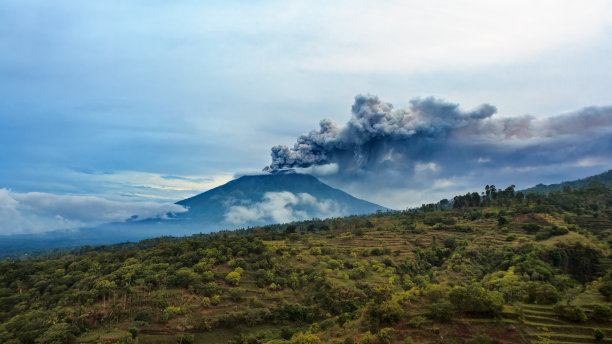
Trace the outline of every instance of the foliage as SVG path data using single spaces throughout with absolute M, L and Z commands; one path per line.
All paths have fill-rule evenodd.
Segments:
M 413 328 L 420 328 L 423 323 L 425 320 L 425 318 L 421 316 L 414 316 L 409 320 L 408 325 Z
M 241 278 L 241 274 L 240 273 L 236 271 L 231 271 L 233 272 L 228 273 L 225 278 L 226 282 L 233 286 L 238 286 L 239 283 Z
M 136 243 L 89 247 L 35 258 L 0 262 L 0 343 L 22 343 L 87 342 L 93 333 L 111 333 L 114 341 L 129 343 L 146 338 L 139 331 L 150 328 L 174 334 L 185 342 L 190 340 L 190 331 L 210 331 L 213 337 L 229 329 L 238 332 L 232 343 L 262 343 L 333 342 L 340 332 L 346 341 L 377 343 L 401 340 L 407 326 L 424 338 L 414 339 L 434 342 L 458 328 L 454 315 L 463 319 L 460 326 L 472 326 L 471 318 L 488 319 L 507 315 L 501 309 L 520 309 L 520 303 L 533 303 L 537 309 L 550 309 L 553 304 L 560 321 L 598 321 L 607 324 L 611 316 L 610 303 L 602 300 L 612 298 L 612 230 L 612 189 L 599 186 L 541 194 L 521 194 L 508 187 L 501 190 L 489 184 L 484 193 L 469 193 L 451 200 L 410 210 L 322 220 L 313 220 L 177 238 L 158 238 Z M 424 332 L 426 317 L 434 320 L 433 328 Z M 480 335 L 473 340 L 488 342 L 486 337 Z M 451 335 L 444 338 L 453 343 Z
M 430 318 L 442 321 L 448 321 L 452 319 L 454 313 L 453 310 L 453 306 L 450 302 L 445 300 L 442 300 L 437 302 L 430 304 L 428 311 L 428 315 Z
M 597 304 L 599 305 L 595 305 L 591 314 L 591 317 L 596 320 L 603 321 L 607 321 L 611 319 L 612 319 L 612 308 L 608 306 Z
M 321 340 L 316 335 L 307 333 L 301 333 L 294 335 L 291 341 L 291 344 L 320 344 Z
M 554 308 L 554 312 L 559 316 L 564 318 L 570 321 L 578 323 L 579 322 L 584 322 L 588 320 L 588 318 L 586 314 L 582 308 L 578 306 L 564 306 L 561 304 L 556 304 Z
M 488 314 L 489 315 L 496 316 L 500 314 L 503 308 L 504 300 L 501 293 L 494 291 L 488 291 L 478 284 L 472 284 L 467 287 L 457 287 L 453 288 L 449 295 L 451 303 L 453 304 L 458 311 L 467 312 Z
M 471 344 L 499 344 L 500 342 L 498 341 L 493 339 L 486 334 L 481 334 L 476 337 L 469 342 Z
M 599 341 L 603 340 L 605 335 L 603 331 L 601 329 L 597 328 L 595 329 L 594 330 L 594 338 Z
M 180 307 L 168 306 L 163 311 L 161 316 L 160 317 L 160 321 L 164 323 L 167 322 L 183 312 Z

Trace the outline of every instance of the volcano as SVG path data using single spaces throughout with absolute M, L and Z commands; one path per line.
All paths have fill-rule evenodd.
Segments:
M 188 212 L 177 215 L 177 220 L 201 224 L 205 223 L 215 227 L 250 226 L 288 222 L 296 220 L 306 220 L 314 218 L 324 218 L 373 213 L 379 210 L 388 210 L 384 207 L 355 197 L 343 191 L 330 187 L 311 175 L 297 173 L 290 171 L 242 176 L 223 185 L 176 203 L 189 209 Z

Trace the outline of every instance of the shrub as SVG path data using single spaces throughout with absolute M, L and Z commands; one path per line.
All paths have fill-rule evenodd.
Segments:
M 206 271 L 202 273 L 202 280 L 206 282 L 209 282 L 214 280 L 214 275 L 212 271 Z
M 195 272 L 191 269 L 187 268 L 181 268 L 172 275 L 168 277 L 168 285 L 173 286 L 188 288 L 195 285 L 200 282 L 201 276 Z
M 297 233 L 291 233 L 289 236 L 289 240 L 293 242 L 295 242 L 299 240 L 300 239 L 300 235 Z
M 561 295 L 555 287 L 549 283 L 530 283 L 528 287 L 528 302 L 533 303 L 544 305 L 548 305 L 553 304 L 561 300 Z
M 245 292 L 246 291 L 242 288 L 232 288 L 230 292 L 230 298 L 235 302 L 243 302 L 245 298 L 244 296 Z
M 367 272 L 364 266 L 357 266 L 349 271 L 348 276 L 349 274 L 349 278 L 355 280 L 363 278 L 366 276 Z
M 134 344 L 138 343 L 137 339 L 133 338 L 131 333 L 129 332 L 124 332 L 124 333 L 114 340 L 113 343 L 118 344 Z M 65 343 L 65 341 L 61 341 L 61 343 Z M 43 339 L 42 342 L 46 342 Z M 56 342 L 52 342 L 50 343 L 54 343 Z
M 367 331 L 361 338 L 358 343 L 361 344 L 373 344 L 377 342 L 377 338 L 369 331 Z
M 377 334 L 377 336 L 379 343 L 384 344 L 391 344 L 392 340 L 393 333 L 393 329 L 391 328 L 382 328 Z
M 209 282 L 203 285 L 203 294 L 206 296 L 211 296 L 219 292 L 219 288 L 216 282 Z
M 429 306 L 428 315 L 430 318 L 442 321 L 446 321 L 450 320 L 453 316 L 453 307 L 451 303 L 445 300 L 441 300 L 441 301 L 433 303 Z
M 205 308 L 209 308 L 211 305 L 211 299 L 208 297 L 203 297 L 201 301 L 201 305 Z
M 142 321 L 148 323 L 150 323 L 152 319 L 153 314 L 151 310 L 142 310 L 138 312 L 137 312 L 135 316 L 135 321 Z
M 553 308 L 553 310 L 557 315 L 562 317 L 573 322 L 584 322 L 588 319 L 584 311 L 581 307 L 575 306 L 564 306 L 561 304 L 556 304 Z
M 312 334 L 299 333 L 299 334 L 293 336 L 293 337 L 290 343 L 293 344 L 320 344 L 321 340 L 316 335 Z
M 316 256 L 322 255 L 322 252 L 320 247 L 312 247 L 310 250 L 310 254 Z
M 529 223 L 522 226 L 525 231 L 530 233 L 534 233 L 538 232 L 541 228 L 541 226 L 537 224 L 533 223 Z
M 233 286 L 238 286 L 239 283 L 241 278 L 241 274 L 240 273 L 236 271 L 231 271 L 233 272 L 228 273 L 225 277 L 226 282 Z
M 368 327 L 371 329 L 377 329 L 381 325 L 392 325 L 398 322 L 403 314 L 403 310 L 398 303 L 391 300 L 381 302 L 375 302 L 373 301 L 367 304 L 363 312 L 363 319 Z
M 481 334 L 470 341 L 470 344 L 499 344 L 500 342 L 498 341 L 493 339 L 486 334 Z
M 475 284 L 466 287 L 454 287 L 449 296 L 452 303 L 459 311 L 496 315 L 500 314 L 503 308 L 504 301 L 503 297 L 499 292 L 493 291 L 491 292 L 486 290 L 479 285 Z
M 595 339 L 600 341 L 604 339 L 604 333 L 601 329 L 597 328 L 595 329 L 594 330 L 594 337 Z
M 289 340 L 291 339 L 295 332 L 295 331 L 290 328 L 290 327 L 285 326 L 281 328 L 280 335 L 282 339 Z
M 409 320 L 408 325 L 413 328 L 420 328 L 423 323 L 425 320 L 425 318 L 421 316 L 414 316 Z
M 177 342 L 181 344 L 191 344 L 195 343 L 195 336 L 192 334 L 184 334 L 181 338 L 177 339 Z
M 213 296 L 212 296 L 211 300 L 211 304 L 214 305 L 218 305 L 221 301 L 221 300 L 219 295 L 215 295 Z
M 343 264 L 339 261 L 334 259 L 330 259 L 327 263 L 328 268 L 334 270 L 340 268 L 342 265 Z
M 584 322 L 588 319 L 583 309 L 577 306 L 573 307 L 569 307 L 569 309 L 565 312 L 567 312 L 566 316 L 570 321 L 577 322 Z
M 612 300 L 612 281 L 606 280 L 607 281 L 603 281 L 599 288 L 599 292 L 603 295 L 605 296 L 608 301 Z
M 160 317 L 160 322 L 165 323 L 182 313 L 182 311 L 180 307 L 169 306 L 165 308 Z
M 52 325 L 39 337 L 38 337 L 36 342 L 41 343 L 73 343 L 79 333 L 79 329 L 75 326 L 71 324 L 59 322 Z M 129 334 L 131 340 L 131 335 Z
M 595 305 L 595 306 L 591 314 L 591 317 L 596 320 L 603 321 L 607 321 L 611 319 L 612 317 L 612 308 L 609 307 L 604 305 Z
M 132 338 L 137 338 L 139 333 L 137 328 L 132 327 L 128 329 L 128 331 L 132 336 Z

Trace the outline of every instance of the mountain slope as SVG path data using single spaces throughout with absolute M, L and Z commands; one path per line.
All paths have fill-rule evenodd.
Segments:
M 562 191 L 564 187 L 568 187 L 572 189 L 581 188 L 586 188 L 591 182 L 596 181 L 600 182 L 608 186 L 612 185 L 612 170 L 608 170 L 608 171 L 600 174 L 572 181 L 563 182 L 558 184 L 549 184 L 551 185 L 538 184 L 530 188 L 521 191 L 526 194 L 531 192 L 540 194 L 544 194 L 551 191 Z
M 385 207 L 353 197 L 347 193 L 329 186 L 310 175 L 294 173 L 277 173 L 273 174 L 243 176 L 211 190 L 176 203 L 189 208 L 189 212 L 177 215 L 178 219 L 202 222 L 210 222 L 228 225 L 251 225 L 299 220 L 303 220 L 315 217 L 333 217 L 360 214 L 373 213 L 379 210 L 386 210 Z

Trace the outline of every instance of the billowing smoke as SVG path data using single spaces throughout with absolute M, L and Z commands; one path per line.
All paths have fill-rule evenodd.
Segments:
M 461 110 L 459 105 L 432 98 L 418 98 L 411 100 L 408 109 L 397 109 L 373 95 L 357 95 L 351 110 L 352 116 L 346 125 L 340 126 L 328 119 L 321 120 L 319 129 L 300 136 L 292 148 L 282 145 L 274 146 L 271 151 L 272 163 L 265 170 L 294 169 L 312 170 L 317 167 L 332 166 L 337 178 L 327 177 L 336 185 L 359 191 L 369 187 L 406 187 L 415 191 L 442 185 L 469 184 L 469 180 L 483 182 L 481 178 L 490 178 L 506 173 L 517 178 L 510 183 L 521 183 L 516 171 L 530 171 L 552 166 L 579 166 L 586 158 L 598 160 L 603 167 L 610 160 L 612 148 L 612 107 L 591 107 L 559 116 L 539 119 L 532 116 L 506 117 L 496 116 L 497 108 L 486 103 L 470 111 Z M 391 204 L 379 199 L 385 206 Z
M 412 100 L 410 109 L 394 109 L 391 104 L 380 101 L 378 97 L 370 95 L 358 95 L 352 108 L 352 117 L 346 126 L 340 127 L 330 120 L 325 119 L 320 122 L 320 129 L 299 137 L 293 148 L 279 145 L 272 148 L 272 163 L 269 167 L 274 170 L 286 168 L 303 167 L 339 162 L 361 166 L 380 161 L 385 156 L 397 145 L 408 145 L 413 141 L 449 137 L 457 128 L 472 127 L 477 123 L 492 116 L 496 111 L 495 107 L 485 104 L 470 112 L 462 112 L 457 104 L 446 103 L 432 98 Z

